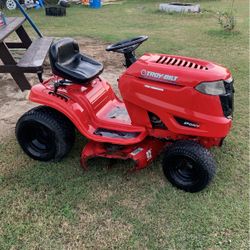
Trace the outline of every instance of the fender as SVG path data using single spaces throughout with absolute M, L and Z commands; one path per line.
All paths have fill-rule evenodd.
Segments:
M 52 85 L 50 83 L 52 79 L 45 82 L 47 83 L 39 84 L 33 86 L 30 92 L 28 99 L 33 102 L 48 106 L 58 111 L 66 116 L 75 126 L 79 131 L 83 135 L 90 140 L 94 140 L 100 142 L 105 142 L 124 145 L 128 145 L 137 143 L 143 140 L 147 135 L 145 128 L 136 126 L 132 126 L 128 124 L 111 124 L 105 121 L 101 124 L 101 128 L 112 130 L 116 130 L 119 126 L 119 131 L 121 130 L 125 132 L 136 132 L 140 134 L 137 137 L 124 140 L 124 138 L 119 138 L 105 137 L 98 135 L 94 133 L 100 126 L 99 120 L 96 115 L 86 101 L 80 100 L 76 97 L 79 93 L 80 85 L 72 85 L 72 89 L 68 87 L 58 90 L 58 94 L 54 94 Z M 85 93 L 80 93 L 83 98 Z M 105 98 L 101 95 L 102 99 L 102 103 Z M 103 102 L 102 105 L 106 105 Z M 68 88 L 69 90 L 65 90 Z

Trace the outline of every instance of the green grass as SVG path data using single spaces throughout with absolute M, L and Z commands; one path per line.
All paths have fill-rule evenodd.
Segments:
M 74 149 L 66 159 L 59 163 L 41 163 L 31 160 L 21 151 L 13 135 L 0 143 L 0 249 L 82 249 L 86 248 L 103 249 L 248 249 L 249 177 L 249 101 L 248 30 L 249 16 L 246 0 L 238 0 L 235 4 L 237 20 L 236 30 L 231 33 L 221 31 L 217 21 L 210 11 L 224 10 L 229 7 L 229 1 L 202 1 L 202 7 L 209 11 L 199 15 L 169 15 L 156 11 L 157 1 L 142 1 L 130 0 L 121 5 L 106 6 L 99 10 L 91 10 L 80 6 L 67 9 L 67 17 L 45 17 L 43 11 L 29 11 L 45 35 L 56 36 L 91 37 L 110 42 L 145 33 L 151 37 L 139 50 L 139 55 L 146 51 L 172 53 L 208 59 L 225 65 L 230 68 L 235 79 L 235 108 L 233 129 L 222 148 L 212 150 L 219 167 L 215 178 L 211 186 L 202 192 L 195 194 L 185 193 L 174 188 L 164 179 L 161 169 L 160 158 L 149 168 L 132 175 L 126 174 L 128 163 L 121 162 L 109 171 L 106 167 L 109 161 L 101 159 L 90 160 L 91 170 L 84 173 L 79 164 L 79 154 L 86 141 L 79 135 Z

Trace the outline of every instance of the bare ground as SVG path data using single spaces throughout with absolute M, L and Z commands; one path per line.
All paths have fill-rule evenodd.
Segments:
M 0 139 L 6 136 L 14 133 L 15 125 L 18 119 L 22 114 L 30 109 L 37 105 L 30 102 L 26 99 L 27 91 L 22 92 L 18 87 L 12 78 L 10 74 L 1 74 L 0 78 Z M 113 87 L 117 93 L 117 78 L 121 73 L 123 69 L 122 62 L 123 64 L 123 59 L 121 55 L 116 53 L 109 53 L 104 50 L 107 44 L 90 38 L 84 38 L 76 39 L 80 46 L 81 51 L 91 56 L 104 64 L 104 71 L 102 75 Z M 37 76 L 34 74 L 26 74 L 27 77 L 31 83 L 33 85 L 39 82 Z M 45 78 L 51 75 L 49 62 L 47 58 L 45 65 L 45 71 L 44 76 Z M 16 57 L 20 57 L 20 52 L 16 53 Z

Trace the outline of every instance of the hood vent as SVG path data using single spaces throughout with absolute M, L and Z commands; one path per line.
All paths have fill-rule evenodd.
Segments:
M 160 56 L 158 60 L 155 62 L 157 63 L 169 65 L 182 67 L 186 67 L 194 69 L 203 70 L 208 70 L 208 68 L 203 66 L 190 61 L 178 58 L 162 56 Z

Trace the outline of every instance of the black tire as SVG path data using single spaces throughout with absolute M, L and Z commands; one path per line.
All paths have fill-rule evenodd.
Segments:
M 216 168 L 216 164 L 210 152 L 199 144 L 193 141 L 184 140 L 182 141 L 178 141 L 172 144 L 167 150 L 165 154 L 162 162 L 164 175 L 172 184 L 178 188 L 188 192 L 196 192 L 200 191 L 206 187 L 210 183 L 213 178 L 215 174 Z
M 52 160 L 57 161 L 61 160 L 64 156 L 68 154 L 72 147 L 74 143 L 75 137 L 75 130 L 74 126 L 69 119 L 59 112 L 49 107 L 43 106 L 38 107 L 34 108 L 24 114 L 18 121 L 16 125 L 16 136 L 19 143 L 24 152 L 32 158 L 36 160 L 43 161 L 48 161 Z

